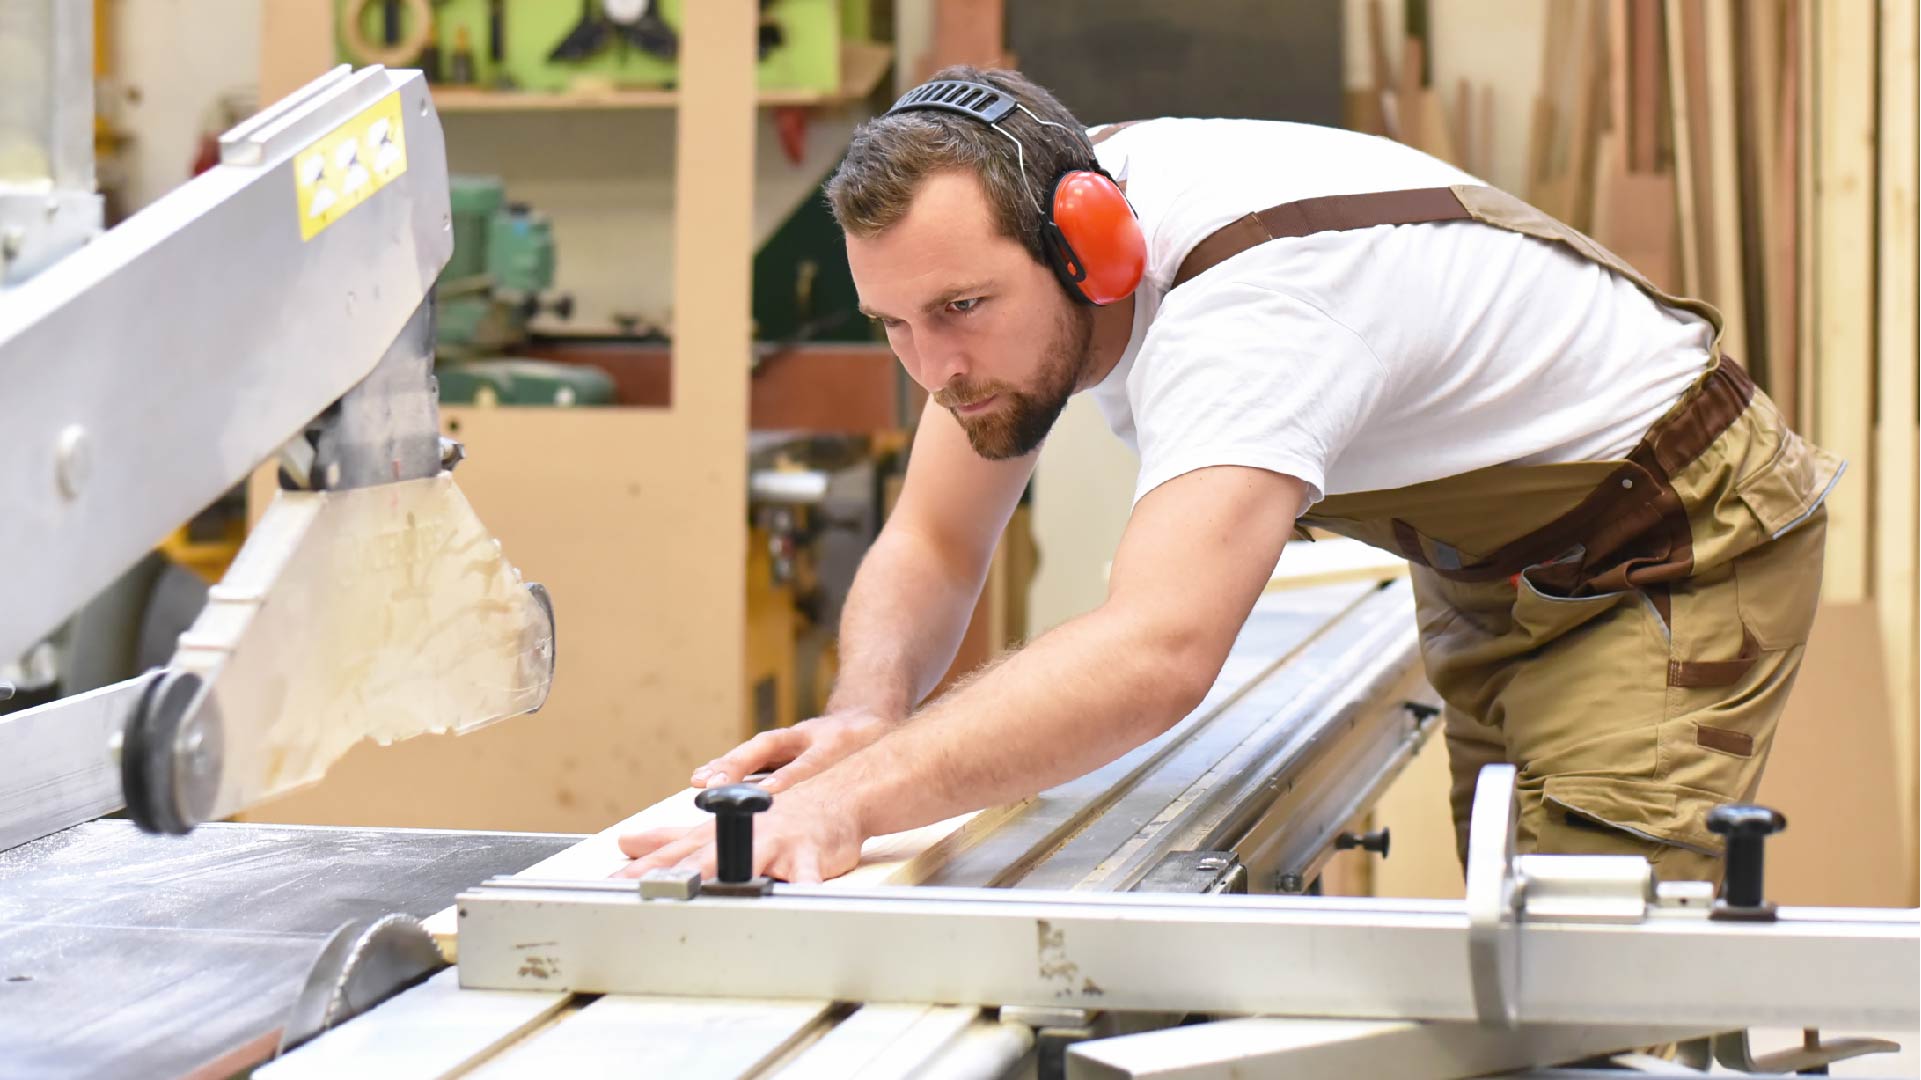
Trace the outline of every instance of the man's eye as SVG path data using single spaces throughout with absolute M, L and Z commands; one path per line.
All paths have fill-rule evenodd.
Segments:
M 900 320 L 886 317 L 875 317 L 873 320 L 885 329 L 890 330 L 898 328 L 904 324 Z
M 982 301 L 981 298 L 966 298 L 952 301 L 946 306 L 949 311 L 958 314 L 966 314 L 976 309 Z

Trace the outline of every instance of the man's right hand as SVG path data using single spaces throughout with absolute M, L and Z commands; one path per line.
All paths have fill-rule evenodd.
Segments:
M 762 732 L 721 757 L 693 771 L 690 782 L 693 787 L 716 787 L 739 781 L 769 766 L 781 765 L 758 784 L 774 794 L 812 777 L 877 740 L 898 723 L 867 712 L 842 712 L 805 720 L 791 727 Z

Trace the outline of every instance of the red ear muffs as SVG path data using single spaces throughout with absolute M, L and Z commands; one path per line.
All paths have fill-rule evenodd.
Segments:
M 1092 170 L 1073 170 L 1062 175 L 1053 187 L 1050 218 L 1044 228 L 1047 249 L 1055 270 L 1070 294 L 1095 305 L 1107 305 L 1129 297 L 1141 281 L 1145 265 L 1145 242 L 1137 218 L 1118 185 L 1106 175 Z

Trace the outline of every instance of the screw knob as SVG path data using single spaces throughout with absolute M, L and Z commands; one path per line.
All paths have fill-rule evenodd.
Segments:
M 695 798 L 696 806 L 715 815 L 718 879 L 721 883 L 744 884 L 753 878 L 753 816 L 771 808 L 772 794 L 754 784 L 737 783 L 702 791 Z
M 1335 849 L 1340 850 L 1360 849 L 1378 854 L 1385 859 L 1389 855 L 1391 831 L 1387 826 L 1377 831 L 1361 834 L 1345 832 L 1338 835 L 1335 842 Z
M 1786 817 L 1774 809 L 1750 804 L 1726 804 L 1715 808 L 1708 814 L 1707 829 L 1727 838 L 1725 906 L 1734 909 L 1761 909 L 1766 907 L 1764 884 L 1764 846 L 1767 837 L 1786 828 Z

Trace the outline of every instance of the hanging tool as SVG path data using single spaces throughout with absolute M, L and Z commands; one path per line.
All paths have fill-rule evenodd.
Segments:
M 561 62 L 585 60 L 601 52 L 616 31 L 622 43 L 663 59 L 676 59 L 678 49 L 678 34 L 659 14 L 658 0 L 583 0 L 581 19 L 549 54 L 549 61 Z
M 488 46 L 488 57 L 490 65 L 491 82 L 496 89 L 512 89 L 516 87 L 516 82 L 507 70 L 505 62 L 505 0 L 488 0 L 489 37 Z

